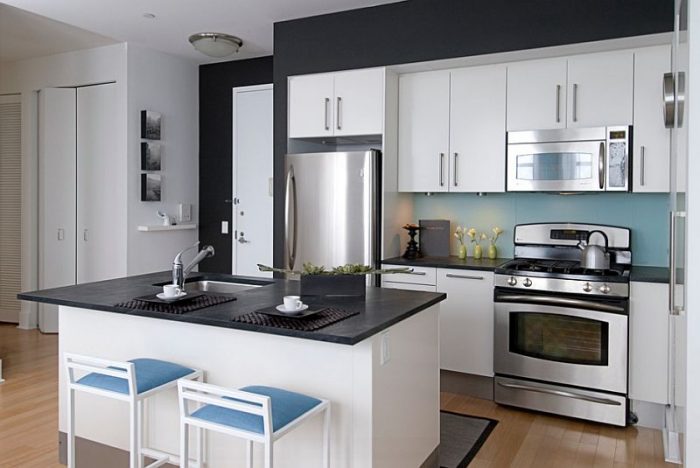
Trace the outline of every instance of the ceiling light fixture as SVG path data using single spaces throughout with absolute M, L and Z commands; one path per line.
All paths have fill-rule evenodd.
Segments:
M 144 13 L 142 16 L 147 19 L 155 19 L 156 17 L 156 15 L 152 13 Z
M 217 58 L 222 58 L 237 53 L 243 42 L 240 38 L 230 35 L 222 33 L 204 32 L 194 34 L 189 37 L 189 41 L 195 49 L 207 56 Z

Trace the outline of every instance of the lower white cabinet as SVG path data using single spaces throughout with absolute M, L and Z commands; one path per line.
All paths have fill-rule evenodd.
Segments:
M 493 285 L 493 273 L 488 271 L 468 270 L 437 269 L 437 291 L 447 293 L 447 299 L 441 303 L 440 314 L 440 367 L 447 370 L 493 377 L 493 344 L 494 322 Z
M 631 282 L 630 289 L 629 333 L 630 340 L 629 351 L 629 397 L 634 400 L 638 400 L 660 404 L 668 404 L 668 377 L 669 325 L 668 302 L 669 288 L 667 283 L 655 283 Z

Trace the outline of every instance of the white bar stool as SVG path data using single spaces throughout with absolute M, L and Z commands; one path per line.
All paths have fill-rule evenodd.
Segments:
M 264 444 L 265 468 L 273 468 L 273 448 L 274 442 L 315 414 L 324 412 L 322 464 L 324 468 L 330 468 L 330 402 L 301 394 L 273 387 L 259 386 L 249 386 L 236 390 L 232 390 L 199 382 L 180 380 L 178 384 L 181 421 L 181 439 L 180 468 L 188 468 L 189 447 L 188 426 L 215 431 L 247 440 L 246 451 L 247 468 L 253 468 L 253 441 Z M 190 403 L 196 403 L 196 409 L 192 410 Z
M 169 388 L 176 387 L 178 379 L 201 379 L 203 375 L 202 371 L 161 360 L 144 358 L 127 361 L 115 361 L 67 353 L 63 353 L 67 377 L 67 468 L 75 468 L 75 391 L 81 391 L 127 402 L 130 408 L 130 468 L 142 468 L 144 464 L 144 455 L 156 459 L 147 467 L 154 468 L 169 463 L 179 464 L 179 456 L 144 447 L 143 437 L 143 402 L 149 397 Z M 196 465 L 201 468 L 203 451 L 200 436 Z M 76 371 L 86 372 L 84 376 L 76 380 Z

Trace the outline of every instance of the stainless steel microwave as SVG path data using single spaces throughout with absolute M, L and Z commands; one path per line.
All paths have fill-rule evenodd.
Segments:
M 507 191 L 578 192 L 587 191 L 630 191 L 631 126 L 610 126 L 601 127 L 509 132 L 507 136 Z

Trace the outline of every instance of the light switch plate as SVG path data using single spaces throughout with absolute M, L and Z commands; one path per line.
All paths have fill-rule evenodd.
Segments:
M 227 221 L 222 221 L 221 224 L 221 233 L 224 234 L 229 234 L 229 222 Z
M 178 217 L 180 222 L 187 222 L 191 221 L 192 216 L 191 211 L 191 205 L 189 204 L 183 203 L 179 203 L 178 208 Z

